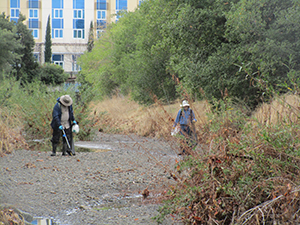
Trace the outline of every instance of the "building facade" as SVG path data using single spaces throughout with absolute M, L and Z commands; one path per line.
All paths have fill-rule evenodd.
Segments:
M 71 74 L 71 77 L 76 75 L 80 69 L 77 64 L 77 60 L 87 49 L 88 37 L 91 22 L 93 23 L 94 31 L 94 37 L 99 37 L 105 30 L 107 24 L 115 22 L 119 19 L 116 15 L 118 11 L 123 10 L 134 11 L 140 4 L 142 0 L 0 0 L 0 12 L 10 17 L 10 21 L 17 21 L 20 13 L 26 16 L 26 24 L 31 31 L 35 41 L 34 55 L 39 63 L 44 63 L 44 58 L 45 40 L 48 18 L 50 18 L 52 40 L 52 62 L 63 67 L 66 72 Z

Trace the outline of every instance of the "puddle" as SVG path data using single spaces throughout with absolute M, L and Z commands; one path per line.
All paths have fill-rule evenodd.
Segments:
M 39 218 L 35 219 L 35 220 L 31 222 L 31 224 L 36 225 L 64 225 L 62 224 L 61 224 L 51 219 Z
M 84 148 L 98 150 L 112 150 L 112 146 L 104 144 L 97 144 L 89 142 L 75 142 L 75 147 Z
M 74 143 L 77 152 L 105 152 L 112 151 L 112 146 L 105 144 L 95 143 L 91 142 L 79 141 Z

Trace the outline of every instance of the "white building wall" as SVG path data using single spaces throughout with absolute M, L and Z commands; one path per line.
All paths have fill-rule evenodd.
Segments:
M 52 38 L 52 54 L 64 54 L 64 71 L 73 74 L 77 73 L 72 71 L 73 63 L 73 59 L 72 55 L 81 55 L 86 51 L 87 47 L 88 37 L 90 26 L 91 21 L 93 21 L 95 29 L 95 23 L 97 19 L 96 13 L 97 11 L 95 7 L 96 0 L 85 0 L 85 4 L 84 31 L 85 29 L 84 39 L 77 39 L 73 38 L 73 0 L 64 0 L 63 16 L 64 20 L 64 27 L 63 38 Z M 35 39 L 36 45 L 34 51 L 35 54 L 40 54 L 38 59 L 40 63 L 44 62 L 45 39 L 48 17 L 50 14 L 50 19 L 52 19 L 52 0 L 40 0 L 39 16 L 40 26 L 38 32 L 38 38 Z M 116 0 L 107 0 L 107 24 L 115 21 L 115 16 L 113 16 L 116 12 Z M 10 0 L 0 0 L 0 13 L 4 12 L 8 17 L 10 14 Z M 20 11 L 28 20 L 29 10 L 27 7 L 28 0 L 20 0 Z M 132 11 L 139 5 L 139 0 L 127 0 L 127 10 Z M 28 21 L 25 23 L 28 24 Z M 52 23 L 51 26 L 52 29 Z

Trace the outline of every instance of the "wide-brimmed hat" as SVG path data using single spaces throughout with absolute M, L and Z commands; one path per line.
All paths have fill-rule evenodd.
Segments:
M 190 106 L 187 100 L 183 100 L 182 104 L 179 106 L 182 107 L 188 106 L 189 107 Z
M 64 106 L 68 106 L 72 105 L 73 102 L 71 97 L 68 95 L 64 95 L 60 97 L 60 101 Z

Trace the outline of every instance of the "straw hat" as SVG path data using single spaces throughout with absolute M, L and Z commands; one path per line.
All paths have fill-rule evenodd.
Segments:
M 187 100 L 183 100 L 182 104 L 179 106 L 182 107 L 188 106 L 189 107 L 190 106 Z
M 61 104 L 65 105 L 63 106 L 68 106 L 72 105 L 73 102 L 71 97 L 68 95 L 64 95 L 60 97 L 60 100 Z

